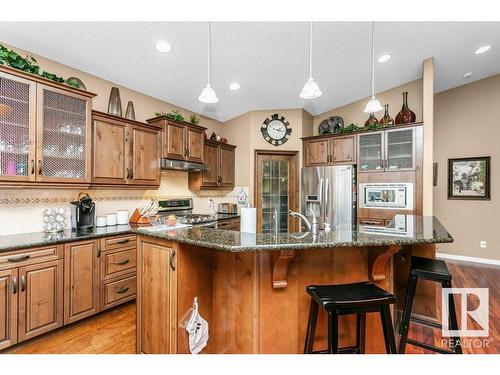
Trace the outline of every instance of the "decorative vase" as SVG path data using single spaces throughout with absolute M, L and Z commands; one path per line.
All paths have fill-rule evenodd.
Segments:
M 379 123 L 379 122 L 375 116 L 374 113 L 371 113 L 369 117 L 365 123 L 365 126 L 374 125 L 380 124 Z
M 387 104 L 384 105 L 385 111 L 384 115 L 380 122 L 382 125 L 389 126 L 394 125 L 394 119 L 391 118 L 389 114 L 389 105 Z
M 108 112 L 109 114 L 117 116 L 122 117 L 122 108 L 120 94 L 119 89 L 116 87 L 112 87 L 109 99 L 108 106 Z
M 416 116 L 414 112 L 409 109 L 408 104 L 408 92 L 403 92 L 403 104 L 401 110 L 397 115 L 395 121 L 396 124 L 403 124 L 412 123 L 416 121 Z
M 126 119 L 135 120 L 135 113 L 134 106 L 132 101 L 129 101 L 127 105 L 125 117 Z
M 73 86 L 77 86 L 75 87 L 82 90 L 86 90 L 86 87 L 82 81 L 77 77 L 70 77 L 65 81 L 67 85 Z

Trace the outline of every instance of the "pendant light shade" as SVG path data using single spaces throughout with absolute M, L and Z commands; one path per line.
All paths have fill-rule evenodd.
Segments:
M 371 94 L 371 98 L 368 102 L 364 110 L 365 113 L 375 113 L 381 111 L 383 108 L 378 100 L 375 96 L 375 58 L 374 35 L 374 21 L 371 25 L 372 27 L 372 71 Z
M 310 22 L 310 26 L 309 31 L 310 35 L 309 48 L 309 79 L 305 84 L 300 94 L 300 98 L 305 99 L 314 99 L 320 97 L 322 94 L 318 84 L 317 84 L 312 76 L 312 40 L 313 42 L 312 35 L 312 22 Z
M 210 85 L 210 51 L 211 33 L 210 22 L 208 22 L 208 39 L 207 62 L 207 85 L 202 91 L 198 99 L 201 103 L 212 104 L 217 103 L 219 100 L 215 92 Z

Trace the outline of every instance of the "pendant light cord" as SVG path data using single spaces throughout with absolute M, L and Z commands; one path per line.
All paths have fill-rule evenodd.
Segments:
M 311 20 L 309 28 L 310 37 L 309 44 L 310 44 L 309 49 L 309 73 L 310 71 L 309 78 L 313 77 L 312 76 L 312 49 L 313 35 L 312 37 L 313 31 L 313 23 Z
M 374 38 L 374 22 L 371 23 L 372 49 L 372 94 L 372 100 L 375 96 L 375 57 Z
M 208 85 L 210 85 L 210 50 L 211 32 L 210 21 L 208 21 L 208 40 L 207 47 L 208 45 L 207 60 L 207 75 L 208 79 L 207 80 Z

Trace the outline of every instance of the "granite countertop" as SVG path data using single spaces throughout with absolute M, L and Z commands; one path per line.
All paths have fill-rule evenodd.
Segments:
M 53 235 L 42 233 L 33 233 L 14 235 L 0 236 L 0 251 L 10 251 L 24 248 L 97 238 L 114 235 L 133 233 L 224 251 L 234 252 L 249 251 L 283 250 L 287 249 L 296 250 L 314 248 L 354 247 L 446 243 L 453 242 L 453 238 L 435 216 L 424 216 L 398 215 L 389 228 L 359 225 L 353 227 L 349 225 L 336 228 L 329 232 L 320 231 L 318 235 L 314 236 L 310 233 L 280 233 L 254 234 L 201 227 L 155 232 L 150 232 L 145 228 L 131 228 L 127 225 L 122 226 L 99 228 L 90 233 L 77 233 L 68 231 Z

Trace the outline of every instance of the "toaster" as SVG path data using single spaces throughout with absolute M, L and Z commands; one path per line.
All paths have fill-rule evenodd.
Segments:
M 219 203 L 218 205 L 217 212 L 220 213 L 232 214 L 236 214 L 238 213 L 237 204 L 229 203 Z

